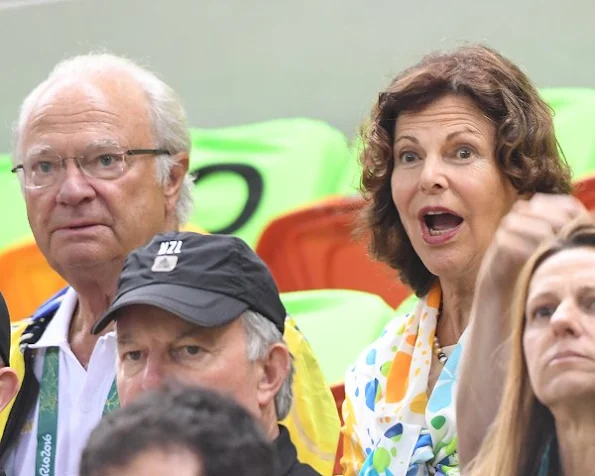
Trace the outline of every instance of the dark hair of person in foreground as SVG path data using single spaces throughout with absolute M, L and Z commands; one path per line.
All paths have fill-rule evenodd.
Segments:
M 104 476 L 134 474 L 156 454 L 163 455 L 161 459 L 166 459 L 168 454 L 183 453 L 192 463 L 185 472 L 180 467 L 171 468 L 168 474 L 200 476 L 270 476 L 277 473 L 277 463 L 274 447 L 266 438 L 257 423 L 247 411 L 230 399 L 208 390 L 193 388 L 170 388 L 149 392 L 132 403 L 105 416 L 92 433 L 82 456 L 80 471 L 80 476 Z

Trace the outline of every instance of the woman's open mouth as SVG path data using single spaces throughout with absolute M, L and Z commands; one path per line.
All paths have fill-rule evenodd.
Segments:
M 420 214 L 420 220 L 422 231 L 422 238 L 429 244 L 435 245 L 442 244 L 446 242 L 455 236 L 464 220 L 462 217 L 451 211 L 446 209 L 423 209 Z

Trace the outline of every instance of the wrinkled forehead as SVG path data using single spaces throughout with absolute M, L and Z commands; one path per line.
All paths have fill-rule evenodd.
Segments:
M 243 328 L 237 320 L 223 326 L 211 327 L 204 327 L 188 321 L 175 314 L 153 306 L 138 304 L 134 304 L 118 310 L 115 316 L 115 328 L 118 345 L 138 344 L 155 345 L 169 345 L 184 339 L 193 339 L 211 343 L 222 343 L 233 340 L 236 334 L 243 334 Z
M 82 147 L 77 150 L 77 154 L 84 155 L 96 153 L 117 152 L 121 152 L 129 148 L 126 141 L 123 139 L 107 135 L 102 137 L 91 137 L 85 141 Z M 25 160 L 34 157 L 43 157 L 56 155 L 57 151 L 53 145 L 40 141 L 27 146 L 25 155 L 24 156 Z
M 114 312 L 113 316 L 115 324 L 116 333 L 118 340 L 122 340 L 139 336 L 150 336 L 154 335 L 163 336 L 174 335 L 178 333 L 191 330 L 196 326 L 186 321 L 177 315 L 162 309 L 158 307 L 145 304 L 133 304 L 123 307 Z
M 78 154 L 91 147 L 111 142 L 126 145 L 137 142 L 145 144 L 152 141 L 152 133 L 148 101 L 139 85 L 130 80 L 101 77 L 78 80 L 57 80 L 45 87 L 23 112 L 21 124 L 21 135 L 18 146 L 23 157 L 50 150 L 57 153 Z
M 440 97 L 420 109 L 402 111 L 398 116 L 394 126 L 395 137 L 407 131 L 413 132 L 428 129 L 442 129 L 447 133 L 449 129 L 463 129 L 491 139 L 495 133 L 495 125 L 471 98 L 464 96 L 457 96 L 448 94 Z

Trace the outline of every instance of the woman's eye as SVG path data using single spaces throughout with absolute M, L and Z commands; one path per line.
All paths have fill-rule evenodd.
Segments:
M 555 311 L 555 307 L 551 306 L 540 306 L 535 309 L 532 314 L 533 319 L 549 319 L 553 315 Z
M 462 159 L 468 159 L 472 157 L 473 156 L 473 152 L 470 148 L 466 147 L 461 147 L 456 151 L 457 158 Z
M 589 312 L 595 312 L 595 297 L 590 297 L 585 299 L 583 305 L 585 309 Z
M 400 154 L 399 158 L 400 162 L 405 163 L 412 163 L 416 161 L 419 157 L 416 153 L 412 152 L 404 152 Z

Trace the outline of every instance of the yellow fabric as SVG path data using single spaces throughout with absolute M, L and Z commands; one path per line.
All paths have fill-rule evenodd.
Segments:
M 310 345 L 298 329 L 294 320 L 289 316 L 286 320 L 284 337 L 289 349 L 293 356 L 296 371 L 293 386 L 294 403 L 288 417 L 280 423 L 287 427 L 297 451 L 299 461 L 308 464 L 324 476 L 331 476 L 333 472 L 335 459 L 340 432 L 340 421 L 332 394 Z
M 194 224 L 190 223 L 187 223 L 181 227 L 179 231 L 188 232 L 192 232 L 202 234 L 209 234 L 209 232 L 202 228 Z
M 10 365 L 16 372 L 19 378 L 19 382 L 23 382 L 25 370 L 24 359 L 19 347 L 21 336 L 23 332 L 26 328 L 30 320 L 26 319 L 11 324 L 11 340 Z M 15 396 L 0 414 L 0 429 L 3 434 L 11 410 L 17 397 Z

